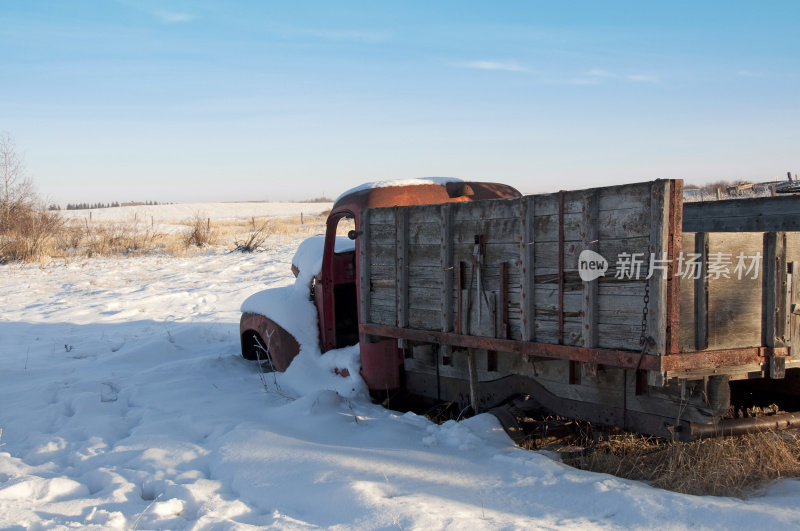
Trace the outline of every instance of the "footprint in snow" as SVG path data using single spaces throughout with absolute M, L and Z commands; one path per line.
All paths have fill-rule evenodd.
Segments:
M 113 383 L 109 382 L 105 382 L 102 384 L 101 395 L 101 402 L 113 402 L 117 401 L 119 391 Z

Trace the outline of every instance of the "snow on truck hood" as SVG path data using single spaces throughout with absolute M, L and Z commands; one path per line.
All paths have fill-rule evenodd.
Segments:
M 311 279 L 321 271 L 325 238 L 322 234 L 307 239 L 299 245 L 291 262 L 300 272 L 294 283 L 257 292 L 247 298 L 241 305 L 241 312 L 264 315 L 283 328 L 296 339 L 300 347 L 299 355 L 293 359 L 288 369 L 282 375 L 282 385 L 287 386 L 300 396 L 305 389 L 320 387 L 333 390 L 346 397 L 366 395 L 367 389 L 359 375 L 360 365 L 360 352 L 357 346 L 331 351 L 322 357 L 319 348 L 318 317 L 316 307 L 310 296 Z M 355 242 L 346 237 L 336 237 L 335 253 L 355 250 Z M 351 376 L 344 378 L 335 374 L 335 369 L 347 368 Z
M 310 286 L 312 278 L 321 271 L 325 237 L 321 234 L 304 240 L 298 247 L 291 263 L 300 271 L 294 283 L 286 286 L 270 288 L 256 293 L 247 298 L 241 305 L 241 312 L 261 314 L 268 317 L 292 334 L 301 346 L 301 351 L 305 348 L 318 349 L 317 319 L 316 308 L 310 297 Z M 337 236 L 335 244 L 335 253 L 355 250 L 355 242 L 346 237 Z

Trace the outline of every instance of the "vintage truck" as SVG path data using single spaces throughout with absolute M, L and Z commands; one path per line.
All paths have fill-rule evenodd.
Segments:
M 665 180 L 525 196 L 510 186 L 493 183 L 430 179 L 365 185 L 340 196 L 329 213 L 326 236 L 305 244 L 304 255 L 318 255 L 318 264 L 294 267 L 300 291 L 256 295 L 244 305 L 240 326 L 243 357 L 267 360 L 276 371 L 286 370 L 303 343 L 317 343 L 321 352 L 359 343 L 362 377 L 375 395 L 397 392 L 470 406 L 473 411 L 499 411 L 512 400 L 542 412 L 680 440 L 800 425 L 800 346 L 800 299 L 796 272 L 800 271 L 800 203 L 798 195 L 684 204 L 681 180 Z M 286 311 L 300 311 L 301 305 L 314 326 L 288 330 Z M 336 233 L 350 222 L 349 241 Z

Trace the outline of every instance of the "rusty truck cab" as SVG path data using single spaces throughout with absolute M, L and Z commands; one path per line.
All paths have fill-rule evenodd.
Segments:
M 512 187 L 497 183 L 469 182 L 446 179 L 421 179 L 411 183 L 401 181 L 363 185 L 343 194 L 335 203 L 327 220 L 322 269 L 316 280 L 314 295 L 319 317 L 320 347 L 322 352 L 360 342 L 362 366 L 361 373 L 371 391 L 398 389 L 402 384 L 402 356 L 394 339 L 373 340 L 359 337 L 358 326 L 360 320 L 359 263 L 360 240 L 357 236 L 362 233 L 362 213 L 369 208 L 432 204 L 518 197 L 520 193 Z M 346 219 L 354 220 L 355 230 L 349 232 L 356 243 L 354 250 L 336 253 L 336 237 L 340 222 Z

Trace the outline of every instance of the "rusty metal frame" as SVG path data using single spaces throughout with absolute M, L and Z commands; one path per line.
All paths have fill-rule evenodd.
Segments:
M 774 415 L 746 418 L 726 419 L 710 424 L 704 424 L 692 422 L 685 426 L 680 426 L 676 431 L 680 440 L 691 440 L 727 436 L 738 436 L 750 433 L 795 429 L 800 429 L 800 412 L 787 412 Z
M 683 180 L 670 180 L 669 207 L 669 233 L 667 245 L 668 260 L 667 277 L 667 307 L 666 352 L 670 355 L 679 353 L 680 321 L 680 277 L 676 273 L 676 261 L 682 250 Z
M 532 356 L 602 364 L 616 367 L 668 372 L 670 371 L 714 369 L 768 363 L 769 358 L 773 356 L 788 357 L 788 348 L 757 347 L 672 354 L 661 357 L 644 355 L 639 352 L 520 341 L 433 331 L 409 329 L 373 324 L 360 324 L 360 333 L 378 336 L 444 345 L 460 348 L 474 348 Z

